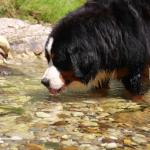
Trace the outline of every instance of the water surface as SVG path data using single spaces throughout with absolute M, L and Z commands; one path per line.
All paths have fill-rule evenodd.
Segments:
M 40 82 L 42 76 L 47 66 L 46 61 L 42 56 L 38 58 L 30 53 L 29 55 L 23 54 L 22 55 L 18 55 L 13 58 L 8 60 L 7 64 L 2 64 L 0 67 L 0 139 L 0 149 L 21 149 L 25 150 L 38 149 L 71 149 L 75 150 L 77 149 L 82 150 L 94 149 L 92 150 L 101 149 L 111 149 L 111 147 L 117 149 L 137 149 L 141 150 L 150 148 L 150 113 L 149 109 L 150 93 L 150 87 L 148 82 L 147 84 L 148 90 L 145 95 L 145 102 L 140 103 L 134 102 L 128 97 L 126 95 L 125 89 L 121 83 L 117 81 L 111 81 L 110 88 L 108 91 L 92 90 L 88 90 L 82 85 L 75 83 L 64 93 L 58 96 L 50 96 L 47 90 Z

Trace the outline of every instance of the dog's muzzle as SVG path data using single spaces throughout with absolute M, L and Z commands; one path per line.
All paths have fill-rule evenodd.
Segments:
M 45 78 L 44 77 L 41 81 L 41 82 L 49 91 L 52 95 L 56 95 L 63 91 L 65 89 L 65 85 L 64 85 L 60 88 L 57 89 L 51 88 L 49 79 Z
M 55 66 L 52 66 L 50 67 L 46 70 L 44 75 L 41 81 L 42 84 L 48 89 L 51 94 L 57 94 L 61 92 L 63 90 L 65 86 L 65 82 L 60 72 L 59 72 Z

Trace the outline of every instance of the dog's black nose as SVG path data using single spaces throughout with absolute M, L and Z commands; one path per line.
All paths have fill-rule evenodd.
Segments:
M 44 86 L 49 87 L 49 79 L 45 78 L 44 77 L 41 81 L 41 82 Z

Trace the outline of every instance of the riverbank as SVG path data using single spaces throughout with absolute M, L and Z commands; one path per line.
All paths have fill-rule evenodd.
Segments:
M 0 3 L 0 17 L 4 17 L 19 18 L 25 20 L 29 20 L 32 22 L 45 22 L 54 23 L 56 22 L 62 17 L 70 11 L 73 10 L 81 5 L 86 1 L 84 0 L 44 0 L 31 0 L 33 1 L 27 0 L 1 0 Z
M 19 19 L 9 18 L 0 18 L 0 35 L 6 38 L 7 38 L 8 42 L 10 45 L 11 49 L 11 53 L 17 53 L 17 54 L 21 53 L 25 53 L 32 52 L 36 55 L 40 55 L 44 50 L 45 43 L 51 30 L 52 29 L 50 24 L 46 25 L 38 24 L 32 24 L 28 22 Z

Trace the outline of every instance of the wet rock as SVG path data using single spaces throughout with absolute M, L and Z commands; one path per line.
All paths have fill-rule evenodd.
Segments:
M 77 142 L 76 142 L 71 139 L 67 140 L 65 140 L 61 142 L 63 145 L 68 146 L 77 145 Z
M 137 104 L 132 102 L 126 103 L 127 102 L 120 100 L 122 101 L 111 100 L 113 101 L 111 101 L 108 103 L 105 102 L 103 105 L 104 109 L 107 109 L 107 112 L 111 114 L 114 114 L 118 112 L 129 112 L 129 111 L 133 112 L 139 110 L 141 110 L 141 106 Z
M 84 116 L 84 113 L 80 112 L 71 112 L 72 116 L 75 117 L 79 117 Z
M 53 125 L 57 126 L 61 126 L 69 124 L 68 123 L 68 121 L 62 120 L 57 122 L 56 121 Z
M 40 118 L 49 118 L 50 116 L 50 114 L 42 112 L 36 112 L 36 116 Z
M 59 150 L 60 149 L 61 150 L 60 141 L 58 142 L 53 142 L 53 140 L 45 143 L 44 142 L 44 146 L 48 149 L 45 150 L 49 149 L 47 150 Z
M 88 141 L 93 140 L 97 137 L 96 136 L 95 134 L 84 134 L 82 137 L 83 139 Z
M 97 146 L 92 145 L 88 144 L 81 144 L 80 146 L 80 150 L 99 150 L 99 147 Z
M 56 123 L 60 122 L 61 120 L 58 116 L 58 114 L 61 112 L 57 111 L 59 112 L 55 111 L 57 112 L 44 113 L 46 112 L 36 112 L 36 116 L 40 118 L 41 118 L 45 119 L 42 121 L 48 121 L 49 123 L 54 125 Z
M 50 137 L 49 142 L 53 145 L 54 143 L 58 146 L 60 145 L 57 143 L 60 143 L 60 138 L 59 140 L 56 136 L 56 138 L 51 138 Z M 53 144 L 52 144 L 52 143 L 53 143 Z
M 111 128 L 107 130 L 107 132 L 109 136 L 109 138 L 113 139 L 117 139 L 115 140 L 122 138 L 123 136 L 122 132 L 120 130 L 116 129 L 113 129 Z
M 20 123 L 24 123 L 22 122 L 27 123 L 28 123 L 32 121 L 33 119 L 33 117 L 31 113 L 28 113 L 24 114 L 21 116 L 17 118 L 16 117 L 16 122 L 17 124 Z
M 49 34 L 51 30 L 51 27 L 47 27 L 39 24 L 31 24 L 24 21 L 18 19 L 6 18 L 0 18 L 0 25 L 1 23 L 0 30 L 0 35 L 1 35 L 5 36 L 8 40 L 11 46 L 12 51 L 19 53 L 26 52 L 33 52 L 37 55 L 41 54 L 43 52 L 45 43 Z
M 65 140 L 69 139 L 71 137 L 68 135 L 63 135 L 61 138 Z
M 102 113 L 98 116 L 97 116 L 99 119 L 104 118 L 110 115 L 110 114 L 106 112 L 107 113 Z
M 150 127 L 137 127 L 137 129 L 147 132 L 150 132 Z
M 80 126 L 81 128 L 87 126 L 88 127 L 89 125 L 89 127 L 93 126 L 94 127 L 98 126 L 98 123 L 97 122 L 85 121 L 81 123 Z
M 8 127 L 6 125 L 7 129 L 7 133 L 6 131 L 5 136 L 10 137 L 8 138 L 15 137 L 21 137 L 23 139 L 30 139 L 30 140 L 34 138 L 34 136 L 32 132 L 29 132 L 29 126 L 26 126 L 28 125 L 21 123 L 23 124 L 19 124 L 17 125 L 14 123 L 15 121 L 14 119 L 14 122 L 12 123 L 9 124 Z
M 130 146 L 135 144 L 129 139 L 124 139 L 123 141 L 124 145 Z
M 33 133 L 32 132 L 28 132 L 24 131 L 25 132 L 21 131 L 23 132 L 19 131 L 21 132 L 17 131 L 19 132 L 15 131 L 17 132 L 10 132 L 6 133 L 6 136 L 8 136 L 10 140 L 17 140 L 15 141 L 19 140 L 28 139 L 33 139 L 34 137 Z
M 19 136 L 15 135 L 17 136 L 12 136 L 10 139 L 14 141 L 18 141 L 23 140 L 23 138 Z
M 4 142 L 0 137 L 0 144 L 3 144 Z
M 118 147 L 117 143 L 113 142 L 111 143 L 106 143 L 105 148 L 108 149 L 114 149 Z
M 132 139 L 133 141 L 139 144 L 142 144 L 147 143 L 146 137 L 145 136 L 140 134 L 137 134 L 133 136 Z
M 63 107 L 61 103 L 52 103 L 49 105 L 50 104 L 46 104 L 42 106 L 41 105 L 43 104 L 39 104 L 40 106 L 40 110 L 42 110 L 44 112 L 51 112 L 62 111 L 63 109 Z M 44 107 L 44 108 L 43 109 L 43 107 Z

